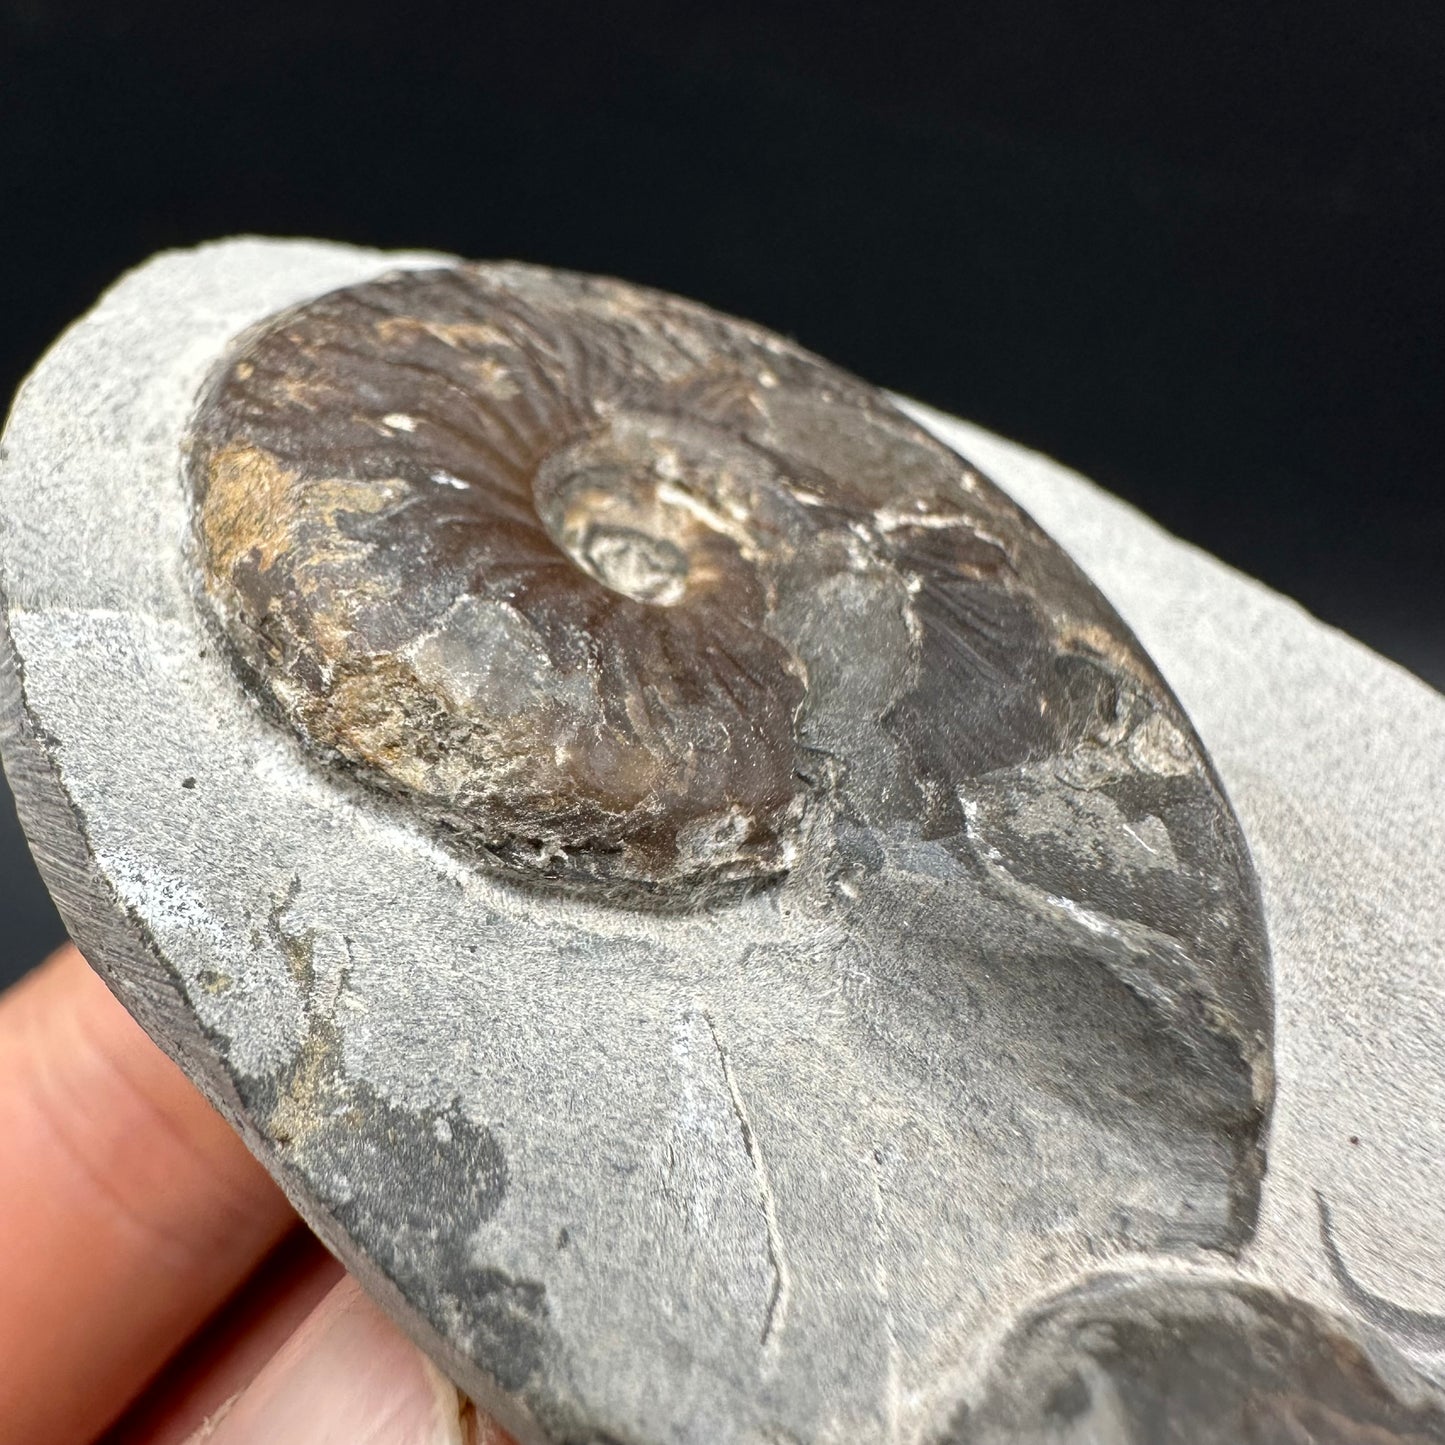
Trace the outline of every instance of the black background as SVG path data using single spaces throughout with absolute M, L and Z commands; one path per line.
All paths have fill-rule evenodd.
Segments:
M 1443 687 L 1445 680 L 1445 519 L 1440 473 L 1445 416 L 1445 26 L 1439 1 L 1069 5 L 1043 0 L 943 7 L 874 3 L 712 5 L 354 3 L 0 0 L 0 260 L 7 291 L 0 335 L 0 391 L 7 396 L 53 337 L 122 271 L 157 249 L 241 231 L 313 235 L 386 246 L 415 245 L 608 272 L 684 293 L 770 325 L 867 377 L 1049 451 Z M 0 843 L 0 985 L 61 935 L 4 801 Z

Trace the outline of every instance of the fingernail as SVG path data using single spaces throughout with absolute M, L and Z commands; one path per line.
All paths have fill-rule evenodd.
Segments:
M 377 1445 L 464 1445 L 462 1400 L 454 1386 L 366 1298 L 349 1277 L 332 1289 L 249 1385 L 190 1438 L 186 1445 Z

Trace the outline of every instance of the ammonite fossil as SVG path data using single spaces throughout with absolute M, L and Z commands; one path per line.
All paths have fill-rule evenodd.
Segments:
M 1269 1136 L 1275 1057 L 1265 920 L 1248 848 L 1202 744 L 1158 670 L 1067 554 L 977 468 L 894 401 L 794 344 L 691 303 L 630 285 L 517 265 L 240 242 L 157 263 L 125 282 L 28 387 L 6 440 L 9 531 L 0 539 L 12 667 L 7 762 L 37 853 L 75 936 L 130 1007 L 230 1115 L 309 1221 L 483 1407 L 525 1441 L 695 1445 L 1139 1440 L 1180 1353 L 1137 1348 L 1149 1320 L 1202 1355 L 1200 1380 L 1233 1379 L 1280 1429 L 1374 1429 L 1383 1442 L 1438 1438 L 1435 1386 L 1387 1351 L 1360 1364 L 1356 1315 L 1376 1298 L 1321 1244 L 1313 1190 L 1333 1189 L 1293 1109 L 1281 1143 Z M 1078 514 L 1109 526 L 1097 557 L 1128 546 L 1186 576 L 1198 564 L 1076 485 Z M 1296 1090 L 1315 1057 L 1300 1042 L 1302 949 L 1286 927 L 1290 1054 Z M 1159 635 L 1185 635 L 1193 607 L 1151 573 Z M 1235 777 L 1259 811 L 1312 806 L 1278 780 Z M 1333 1425 L 1278 1393 L 1296 1376 L 1336 1412 Z M 1235 1351 L 1263 1343 L 1274 1363 L 1247 1382 Z M 1252 677 L 1258 639 L 1233 643 L 1228 669 Z M 1043 1381 L 1038 1401 L 1009 1394 L 1008 1378 Z M 1289 899 L 1290 869 L 1274 860 L 1275 899 Z
M 977 1404 L 959 1412 L 949 1436 L 961 1445 L 1078 1445 L 1097 1440 L 1142 1445 L 1178 1440 L 1193 1445 L 1324 1445 L 1425 1445 L 1445 1438 L 1445 1393 L 1418 1378 L 1404 1357 L 1376 1332 L 1254 1284 L 1217 1276 L 1132 1278 L 1118 1275 L 1090 1279 L 1025 1313 L 997 1355 L 991 1380 Z
M 1102 798 L 1153 788 L 1147 818 L 1167 832 L 1174 812 L 1225 837 L 1226 849 L 1193 875 L 1195 917 L 1244 938 L 1256 961 L 1196 1011 L 1224 1027 L 1251 1061 L 1264 1040 L 1258 930 L 1249 912 L 1246 864 L 1186 723 L 1116 617 L 1061 552 L 986 480 L 874 391 L 769 333 L 638 287 L 512 265 L 403 272 L 318 299 L 270 322 L 231 357 L 201 407 L 191 463 L 205 589 L 256 684 L 308 743 L 406 800 L 492 860 L 562 881 L 614 882 L 640 892 L 783 873 L 821 800 L 859 822 L 967 843 L 970 807 L 990 826 L 986 779 L 1061 766 Z

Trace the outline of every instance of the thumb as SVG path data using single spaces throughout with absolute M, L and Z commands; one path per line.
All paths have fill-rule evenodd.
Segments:
M 508 1437 L 484 1423 L 479 1429 L 464 1397 L 364 1295 L 353 1279 L 345 1278 L 329 1292 L 255 1378 L 195 1433 L 186 1445 L 509 1445 Z

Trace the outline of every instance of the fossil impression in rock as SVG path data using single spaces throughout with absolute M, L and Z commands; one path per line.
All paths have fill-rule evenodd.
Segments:
M 1226 1277 L 1162 1275 L 1095 1277 L 1023 1314 L 997 1355 L 991 1381 L 975 1405 L 962 1407 L 946 1440 L 962 1445 L 1085 1445 L 1085 1441 L 1143 1445 L 1176 1440 L 1192 1445 L 1366 1445 L 1425 1445 L 1445 1439 L 1445 1393 L 1422 1378 L 1378 1332 L 1337 1318 L 1272 1290 Z
M 16 679 L 6 760 L 48 879 L 80 943 L 137 1015 L 235 1121 L 314 1227 L 458 1380 L 523 1441 L 665 1442 L 1138 1440 L 1180 1360 L 1130 1345 L 1146 1316 L 1198 1337 L 1204 1378 L 1267 1394 L 1297 1366 L 1338 1408 L 1334 1440 L 1366 1421 L 1382 1440 L 1437 1439 L 1432 1389 L 1401 1363 L 1358 1369 L 1323 1340 L 1364 1338 L 1283 1292 L 1194 1279 L 1246 1250 L 1257 1222 L 1273 1084 L 1268 950 L 1255 876 L 1238 826 L 1189 720 L 1121 620 L 1064 552 L 997 487 L 879 392 L 766 331 L 633 285 L 527 267 L 298 249 L 295 275 L 235 242 L 134 323 L 129 355 L 155 375 L 72 498 L 87 606 L 37 604 L 24 559 L 7 562 Z M 1037 1402 L 1008 1393 L 1013 1371 L 1051 1383 Z M 1125 1293 L 1075 1282 L 1106 1259 Z M 1274 1366 L 1239 1364 L 1262 1339 Z

